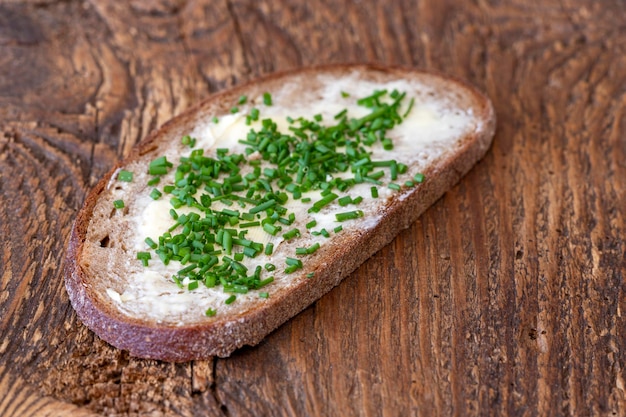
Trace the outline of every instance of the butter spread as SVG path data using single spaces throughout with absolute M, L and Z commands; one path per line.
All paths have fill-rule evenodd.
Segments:
M 279 132 L 288 132 L 287 116 L 310 118 L 319 113 L 322 117 L 321 124 L 334 122 L 333 116 L 346 108 L 350 117 L 358 118 L 368 114 L 370 110 L 356 104 L 356 99 L 381 89 L 407 91 L 403 114 L 411 97 L 415 100 L 413 107 L 403 122 L 386 133 L 393 142 L 394 148 L 388 152 L 378 143 L 372 147 L 372 160 L 395 160 L 409 166 L 409 171 L 394 182 L 401 184 L 423 170 L 433 161 L 438 159 L 466 133 L 476 128 L 471 110 L 450 107 L 453 100 L 444 101 L 428 86 L 413 81 L 401 80 L 381 84 L 359 80 L 354 74 L 327 82 L 321 76 L 319 81 L 327 86 L 313 97 L 307 97 L 306 105 L 288 108 L 286 104 L 294 94 L 294 86 L 286 85 L 281 90 L 273 92 L 274 106 L 264 106 L 260 97 L 249 99 L 257 101 L 239 107 L 240 111 L 234 114 L 217 115 L 217 123 L 208 118 L 188 134 L 197 139 L 196 148 L 203 148 L 208 155 L 217 148 L 229 148 L 231 154 L 244 153 L 245 145 L 239 143 L 252 128 L 260 130 L 261 121 L 246 125 L 246 116 L 253 105 L 260 110 L 260 119 L 270 118 L 277 123 Z M 266 301 L 255 291 L 237 295 L 237 302 L 230 305 L 223 304 L 230 294 L 224 293 L 221 287 L 208 288 L 202 284 L 193 291 L 179 288 L 170 278 L 183 267 L 175 260 L 165 265 L 154 255 L 148 267 L 136 269 L 125 278 L 122 292 L 107 288 L 106 294 L 124 312 L 133 316 L 140 315 L 160 322 L 172 324 L 188 324 L 205 320 L 204 312 L 210 308 L 226 312 L 232 309 L 242 311 Z M 326 229 L 332 236 L 334 227 L 341 225 L 344 231 L 373 228 L 380 217 L 379 209 L 389 197 L 398 192 L 378 185 L 379 198 L 373 199 L 370 193 L 371 183 L 360 183 L 343 193 L 353 197 L 362 196 L 363 200 L 358 206 L 340 207 L 336 201 L 317 213 L 307 213 L 310 204 L 291 199 L 283 206 L 295 214 L 301 235 L 298 246 L 309 246 L 318 241 L 320 245 L 331 244 L 332 240 L 312 233 Z M 150 237 L 156 241 L 174 222 L 169 213 L 171 206 L 166 195 L 157 201 L 149 197 L 150 186 L 144 194 L 136 196 L 133 239 L 129 244 L 136 252 L 148 249 L 143 239 Z M 283 242 L 282 235 L 272 236 L 259 227 L 251 227 L 246 238 L 265 244 L 272 242 L 275 248 L 272 256 L 261 254 L 254 258 L 244 258 L 243 263 L 251 270 L 268 262 L 276 263 L 275 280 L 266 290 L 271 293 L 273 285 L 288 287 L 297 274 L 283 274 L 285 256 L 294 255 L 277 253 Z M 336 221 L 335 214 L 358 208 L 364 212 L 363 218 L 341 222 Z M 180 150 L 173 145 L 167 155 L 169 160 L 176 163 L 180 157 Z M 319 191 L 311 191 L 302 196 L 315 201 L 320 198 Z M 191 212 L 191 208 L 184 206 L 176 210 L 179 214 Z M 314 219 L 317 225 L 307 230 L 304 225 Z M 386 184 L 390 181 L 388 175 L 381 180 Z M 344 97 L 343 92 L 349 92 L 350 97 Z

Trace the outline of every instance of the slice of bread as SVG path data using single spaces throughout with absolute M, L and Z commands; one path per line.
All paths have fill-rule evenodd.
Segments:
M 255 345 L 270 332 L 320 298 L 411 223 L 450 188 L 488 151 L 494 132 L 495 116 L 490 100 L 467 84 L 441 75 L 414 70 L 363 65 L 342 65 L 312 68 L 272 75 L 215 95 L 177 117 L 143 140 L 128 157 L 112 168 L 87 197 L 73 227 L 67 255 L 66 286 L 72 304 L 82 321 L 104 340 L 134 356 L 181 362 L 216 355 L 224 358 L 243 345 Z M 352 143 L 336 148 L 338 155 L 350 147 L 366 160 L 384 161 L 352 183 L 361 162 L 352 160 L 348 169 L 339 162 L 339 170 L 310 165 L 317 176 L 317 184 L 298 192 L 273 177 L 277 169 L 261 156 L 277 150 L 247 150 L 256 137 L 247 135 L 252 128 L 258 134 L 266 117 L 276 122 L 279 140 L 292 136 L 296 141 L 314 143 L 320 131 L 314 126 L 303 135 L 301 116 L 321 127 L 341 125 L 343 108 L 349 112 L 334 138 Z M 245 155 L 239 166 L 242 176 L 259 174 L 276 194 L 288 195 L 269 210 L 241 216 L 260 204 L 253 192 L 240 191 L 234 205 L 207 183 L 189 191 L 196 209 L 172 201 L 172 186 L 181 157 L 189 158 L 194 148 L 213 161 L 224 155 Z M 219 227 L 235 230 L 197 242 L 168 244 L 167 266 L 157 254 L 169 240 L 158 237 L 170 229 L 172 236 L 183 232 L 175 217 L 188 219 L 193 212 L 201 214 L 194 219 L 209 217 L 202 208 L 209 199 L 212 210 L 230 214 L 232 222 Z M 396 124 L 381 137 L 392 141 L 394 148 L 385 150 L 379 135 L 372 145 L 354 145 L 360 128 L 373 130 L 374 116 L 368 121 L 353 122 L 381 108 L 377 100 L 391 107 L 405 91 L 406 97 L 394 107 Z M 252 285 L 220 281 L 211 268 L 200 270 L 210 251 L 220 265 L 243 265 L 242 279 L 257 278 Z M 164 169 L 157 185 L 149 170 L 150 163 L 164 156 L 174 166 Z M 331 191 L 338 197 L 326 204 L 311 205 L 324 198 L 321 188 L 344 183 Z M 357 100 L 382 90 L 388 93 L 362 103 L 371 107 L 357 106 Z M 262 245 L 242 256 L 246 243 L 239 236 Z M 316 176 L 303 168 L 300 179 L 290 179 L 295 184 Z M 311 145 L 318 159 L 323 160 L 328 149 Z M 214 180 L 226 185 L 225 176 L 236 177 L 234 172 L 221 174 Z M 259 224 L 276 212 L 268 230 Z M 200 236 L 204 229 L 196 223 L 188 229 Z M 339 221 L 336 214 L 350 212 L 347 220 Z M 272 254 L 266 254 L 268 242 L 274 245 Z M 300 150 L 290 149 L 296 160 Z M 150 248 L 161 243 L 159 251 Z M 148 236 L 156 243 L 144 242 Z

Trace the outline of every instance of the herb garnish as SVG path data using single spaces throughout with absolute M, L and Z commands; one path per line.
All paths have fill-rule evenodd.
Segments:
M 192 290 L 197 288 L 199 283 L 207 287 L 222 286 L 224 291 L 231 294 L 224 302 L 231 305 L 236 299 L 236 295 L 261 288 L 273 282 L 274 276 L 263 276 L 278 267 L 270 263 L 250 270 L 244 263 L 244 258 L 253 258 L 262 253 L 272 256 L 274 243 L 263 244 L 245 238 L 249 228 L 260 227 L 267 234 L 289 240 L 299 238 L 302 232 L 290 226 L 296 219 L 286 206 L 290 199 L 310 203 L 310 197 L 302 198 L 304 193 L 318 190 L 320 197 L 312 202 L 307 212 L 316 213 L 337 200 L 340 206 L 358 206 L 364 197 L 353 198 L 345 193 L 357 184 L 366 182 L 383 186 L 382 178 L 387 175 L 394 181 L 409 168 L 395 160 L 379 161 L 371 160 L 371 147 L 377 143 L 387 150 L 393 149 L 393 143 L 385 134 L 407 116 L 413 105 L 413 99 L 402 116 L 399 111 L 406 92 L 380 90 L 356 102 L 370 109 L 370 113 L 360 118 L 350 118 L 346 109 L 337 113 L 331 125 L 322 125 L 322 115 L 315 115 L 311 120 L 304 118 L 288 118 L 289 132 L 278 131 L 276 121 L 262 118 L 260 127 L 250 129 L 246 137 L 238 141 L 246 147 L 243 154 L 233 154 L 227 149 L 217 149 L 213 155 L 205 155 L 204 150 L 195 148 L 196 140 L 186 135 L 181 141 L 192 149 L 190 155 L 181 158 L 176 167 L 163 156 L 152 161 L 148 168 L 151 186 L 156 186 L 162 177 L 175 168 L 173 182 L 150 192 L 152 199 L 170 198 L 172 226 L 156 240 L 147 237 L 145 243 L 166 265 L 177 260 L 183 267 L 171 278 L 180 286 Z M 293 257 L 286 257 L 284 272 L 289 274 L 303 268 L 303 260 Z M 363 211 L 358 209 L 335 214 L 336 221 L 343 222 L 363 217 Z M 308 247 L 297 247 L 295 256 L 304 257 L 314 254 L 322 245 L 317 242 Z M 306 232 L 316 236 L 331 237 L 325 227 L 318 231 L 308 231 L 318 224 L 313 220 L 306 223 Z M 260 111 L 253 106 L 246 117 L 246 124 L 259 120 Z M 248 103 L 248 97 L 242 95 L 230 113 L 239 113 L 239 106 Z M 150 252 L 139 252 L 137 256 L 145 266 L 151 258 Z M 119 181 L 132 181 L 132 173 L 120 170 Z M 423 175 L 417 174 L 404 186 L 411 186 L 424 180 Z M 263 93 L 263 104 L 272 106 L 272 95 Z M 371 197 L 378 198 L 378 187 L 371 186 Z M 210 317 L 217 313 L 213 308 L 204 313 Z M 399 185 L 390 182 L 387 187 L 400 190 Z M 340 225 L 332 230 L 338 233 L 344 228 Z M 258 296 L 266 298 L 269 293 L 261 292 Z M 184 213 L 176 210 L 187 207 Z

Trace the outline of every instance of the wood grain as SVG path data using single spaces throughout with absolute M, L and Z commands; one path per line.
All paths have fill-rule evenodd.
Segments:
M 8 416 L 79 415 L 320 415 L 367 416 L 470 415 L 531 416 L 538 415 L 626 415 L 626 283 L 626 179 L 626 5 L 622 0 L 474 1 L 348 1 L 140 0 L 131 1 L 0 1 L 0 271 L 0 414 Z M 135 359 L 103 343 L 77 320 L 63 287 L 63 256 L 73 217 L 87 191 L 104 172 L 146 134 L 208 94 L 274 71 L 320 63 L 358 61 L 406 65 L 441 71 L 469 80 L 491 96 L 499 117 L 495 144 L 482 162 L 413 225 L 326 296 L 269 336 L 258 347 L 241 349 L 229 359 L 173 364 Z

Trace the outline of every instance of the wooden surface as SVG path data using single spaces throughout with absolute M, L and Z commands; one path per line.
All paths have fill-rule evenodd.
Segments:
M 531 0 L 306 1 L 75 1 L 0 1 L 0 243 L 0 416 L 106 415 L 327 416 L 497 415 L 502 416 L 567 415 L 626 415 L 626 223 L 626 3 L 622 0 Z M 68 301 L 63 282 L 64 252 L 72 221 L 88 189 L 120 157 L 150 131 L 209 94 L 266 73 L 315 63 L 370 61 L 439 70 L 466 79 L 490 95 L 496 108 L 499 123 L 494 145 L 483 161 L 418 221 L 325 297 L 270 335 L 258 347 L 242 349 L 228 359 L 174 365 L 134 359 L 102 342 L 79 322 Z

